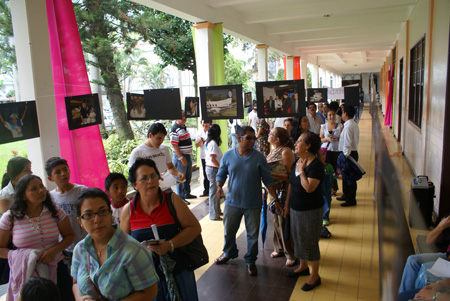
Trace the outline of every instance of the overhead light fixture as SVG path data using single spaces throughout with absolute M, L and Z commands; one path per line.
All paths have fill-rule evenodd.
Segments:
M 352 66 L 356 67 L 359 65 L 355 64 Z
M 331 17 L 331 14 L 324 14 L 323 17 L 326 18 Z

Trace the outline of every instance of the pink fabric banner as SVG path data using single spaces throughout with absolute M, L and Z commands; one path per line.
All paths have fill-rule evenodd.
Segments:
M 390 69 L 389 76 L 389 80 L 388 95 L 386 103 L 386 111 L 385 115 L 384 124 L 386 126 L 392 126 L 392 122 L 393 104 L 393 96 L 394 76 L 394 65 L 392 65 Z
M 67 160 L 71 171 L 71 182 L 85 185 L 89 187 L 97 187 L 103 190 L 105 177 L 109 174 L 109 169 L 98 124 L 97 125 L 69 131 L 64 97 L 69 96 L 82 95 L 91 93 L 89 81 L 73 7 L 71 0 L 47 0 L 47 13 L 53 76 L 55 95 L 55 102 L 58 125 L 58 130 L 61 153 L 61 157 Z

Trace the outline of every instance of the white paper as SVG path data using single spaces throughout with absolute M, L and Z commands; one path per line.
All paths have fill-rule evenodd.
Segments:
M 161 179 L 160 182 L 160 187 L 163 191 L 164 190 L 171 187 L 171 186 L 176 185 L 177 181 L 175 177 L 173 176 L 168 172 L 167 172 L 163 174 Z
M 431 269 L 428 269 L 428 271 L 437 277 L 444 278 L 450 278 L 450 261 L 440 258 L 439 257 Z
M 160 239 L 158 231 L 157 226 L 156 224 L 152 224 L 151 226 L 151 230 L 152 229 L 155 240 L 159 240 Z

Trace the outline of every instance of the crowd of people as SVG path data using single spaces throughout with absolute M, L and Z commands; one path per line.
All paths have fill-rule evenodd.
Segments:
M 7 300 L 14 300 L 42 287 L 42 295 L 55 284 L 62 300 L 144 299 L 173 300 L 198 300 L 194 271 L 188 269 L 182 248 L 192 242 L 201 232 L 200 224 L 188 207 L 188 199 L 197 198 L 191 194 L 190 182 L 192 171 L 192 140 L 185 124 L 185 115 L 176 120 L 169 133 L 172 152 L 162 143 L 168 133 L 161 123 L 153 123 L 148 131 L 147 139 L 132 152 L 129 159 L 129 179 L 119 173 L 111 173 L 105 179 L 105 188 L 90 188 L 70 181 L 71 172 L 66 159 L 58 157 L 49 158 L 44 165 L 48 180 L 57 186 L 49 192 L 39 177 L 32 174 L 30 160 L 17 156 L 9 160 L 0 195 L 0 267 L 3 267 L 2 282 L 9 282 Z M 331 193 L 331 184 L 325 184 L 327 166 L 335 166 L 334 157 L 321 151 L 321 146 L 331 153 L 342 151 L 345 157 L 356 154 L 360 130 L 352 125 L 352 131 L 344 131 L 354 115 L 354 108 L 346 107 L 343 112 L 344 128 L 336 124 L 334 111 L 329 111 L 320 136 L 311 131 L 309 115 L 301 118 L 281 120 L 283 126 L 271 128 L 269 122 L 261 118 L 256 120 L 256 128 L 235 121 L 234 132 L 237 145 L 223 154 L 220 148 L 222 130 L 219 125 L 204 121 L 194 144 L 204 150 L 201 156 L 204 175 L 204 188 L 202 196 L 208 196 L 209 218 L 213 221 L 222 221 L 224 226 L 224 239 L 223 254 L 214 260 L 216 264 L 223 264 L 239 256 L 235 237 L 244 216 L 247 233 L 247 251 L 244 258 L 249 276 L 256 276 L 258 272 L 256 265 L 263 191 L 262 181 L 271 196 L 274 229 L 272 257 L 286 256 L 286 266 L 295 268 L 288 273 L 288 277 L 310 276 L 301 289 L 308 291 L 320 285 L 321 279 L 318 273 L 320 260 L 319 240 L 323 224 L 330 221 L 330 199 L 325 199 L 324 186 Z M 136 192 L 132 200 L 127 199 L 128 180 Z M 356 192 L 347 188 L 345 197 L 352 201 Z M 175 178 L 176 194 L 170 187 L 168 178 Z M 285 236 L 287 226 L 291 232 L 290 238 Z M 222 198 L 225 202 L 222 213 L 220 205 Z M 49 283 L 39 278 L 50 279 Z M 226 193 L 224 186 L 228 179 Z

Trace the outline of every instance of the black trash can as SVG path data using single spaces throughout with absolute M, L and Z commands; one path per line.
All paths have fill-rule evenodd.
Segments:
M 409 216 L 409 222 L 411 227 L 418 229 L 428 229 L 432 224 L 432 215 L 434 203 L 435 191 L 435 187 L 433 183 L 429 181 L 427 176 L 419 176 L 415 178 L 412 178 L 411 187 L 410 201 Z

